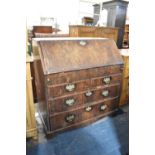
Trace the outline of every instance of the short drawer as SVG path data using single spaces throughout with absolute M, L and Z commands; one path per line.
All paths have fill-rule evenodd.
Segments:
M 107 75 L 114 74 L 122 73 L 123 69 L 122 67 L 124 66 L 120 65 L 116 65 L 114 66 L 110 66 L 94 68 L 82 70 L 73 71 L 60 73 L 53 74 L 49 75 L 46 77 L 46 81 L 47 85 L 55 85 L 65 83 L 70 83 L 82 80 L 84 80 L 92 78 L 107 76 Z
M 88 105 L 79 109 L 57 115 L 51 116 L 50 119 L 51 129 L 52 131 L 57 129 L 64 128 L 68 126 L 71 126 L 77 123 L 79 123 L 86 120 L 90 119 L 97 116 L 101 116 L 118 108 L 118 98 L 114 98 L 116 99 L 112 99 L 102 102 L 104 101 L 97 102 L 93 105 Z
M 58 113 L 60 112 L 69 111 L 85 105 L 90 104 L 93 102 L 100 101 L 98 100 L 103 100 L 119 96 L 120 86 L 120 85 L 116 84 L 118 85 L 113 85 L 109 87 L 102 87 L 98 89 L 94 89 L 85 91 L 81 93 L 76 93 L 75 95 L 71 95 L 63 97 L 58 98 L 53 100 L 48 101 L 49 105 L 50 105 L 50 109 L 49 113 L 52 114 Z
M 49 98 L 53 98 L 61 96 L 69 95 L 70 94 L 77 93 L 83 91 L 85 91 L 89 89 L 93 89 L 97 87 L 100 87 L 116 83 L 120 83 L 122 76 L 122 74 L 113 74 L 113 75 L 98 77 L 99 78 L 94 78 L 80 81 L 72 83 L 67 83 L 59 85 L 49 85 L 48 88 L 48 94 Z

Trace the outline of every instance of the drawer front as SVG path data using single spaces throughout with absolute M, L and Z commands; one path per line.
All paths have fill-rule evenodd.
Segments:
M 96 102 L 96 104 L 90 106 L 86 106 L 80 109 L 76 110 L 75 110 L 58 115 L 57 115 L 50 117 L 51 127 L 52 130 L 54 130 L 67 127 L 68 126 L 70 126 L 74 124 L 79 123 L 82 121 L 87 120 L 96 116 L 99 116 L 107 113 L 108 112 L 115 110 L 118 106 L 118 98 L 114 99 L 105 101 Z
M 48 86 L 48 92 L 49 98 L 53 98 L 66 95 L 72 94 L 78 92 L 84 91 L 89 89 L 93 89 L 97 87 L 103 86 L 116 83 L 120 83 L 122 74 L 115 74 L 113 75 L 107 76 L 95 78 L 90 79 L 86 80 L 79 81 L 75 83 L 76 82 L 72 83 L 67 83 L 60 85 L 52 85 Z
M 83 94 L 83 102 L 86 103 L 92 102 L 108 98 L 110 98 L 114 97 L 119 96 L 120 86 L 121 85 L 115 85 L 113 86 L 107 87 L 91 91 L 90 89 L 90 92 L 93 93 L 89 96 L 86 95 L 87 92 L 89 92 L 89 90 Z
M 113 66 L 109 66 L 105 67 L 93 68 L 85 70 L 74 71 L 61 73 L 53 74 L 47 76 L 47 85 L 53 85 L 65 83 L 71 83 L 77 81 L 83 80 L 90 79 L 90 77 L 92 78 L 101 77 L 112 74 L 122 73 L 122 69 L 123 69 L 121 65 L 117 65 Z
M 112 85 L 114 86 L 107 87 L 103 87 L 99 89 L 90 90 L 83 92 L 79 94 L 78 93 L 74 95 L 70 95 L 66 97 L 60 98 L 50 101 L 49 100 L 50 108 L 50 113 L 52 114 L 61 112 L 65 111 L 69 111 L 77 108 L 81 106 L 83 106 L 97 101 L 102 100 L 109 98 L 113 98 L 114 97 L 119 96 L 120 85 Z

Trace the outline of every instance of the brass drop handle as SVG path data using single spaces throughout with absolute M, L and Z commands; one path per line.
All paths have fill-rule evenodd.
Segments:
M 85 111 L 89 112 L 90 110 L 91 112 L 92 108 L 93 107 L 89 106 L 85 108 Z
M 68 123 L 73 122 L 75 119 L 75 114 L 70 114 L 65 117 L 65 121 Z
M 109 84 L 111 80 L 111 77 L 105 77 L 104 79 L 103 77 L 103 81 L 105 84 Z
M 101 111 L 104 111 L 107 107 L 107 105 L 101 105 L 100 108 Z
M 75 84 L 69 84 L 65 86 L 65 89 L 70 92 L 75 90 Z
M 71 105 L 75 104 L 75 99 L 72 98 L 70 99 L 65 100 L 65 105 L 69 106 L 73 106 Z
M 109 90 L 106 90 L 102 91 L 102 96 L 107 97 L 109 94 Z
M 88 90 L 85 94 L 87 97 L 91 96 L 93 94 L 92 91 Z

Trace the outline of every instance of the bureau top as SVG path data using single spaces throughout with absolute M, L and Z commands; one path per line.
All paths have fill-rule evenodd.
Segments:
M 39 51 L 43 68 L 44 74 L 48 74 L 78 70 L 92 68 L 105 66 L 123 64 L 123 61 L 121 56 L 114 41 L 112 39 L 102 38 L 72 38 L 68 37 L 70 38 L 52 38 L 44 39 L 46 38 L 39 39 L 38 44 L 39 42 Z

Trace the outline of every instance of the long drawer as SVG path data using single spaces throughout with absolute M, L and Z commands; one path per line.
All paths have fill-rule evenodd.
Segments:
M 71 83 L 77 81 L 89 79 L 91 78 L 89 77 L 93 78 L 106 76 L 111 74 L 115 74 L 122 73 L 122 65 L 116 65 L 112 66 L 109 66 L 94 68 L 83 70 L 72 71 L 68 72 L 64 72 L 52 74 L 47 76 L 46 79 L 47 85 L 52 85 L 66 83 Z
M 97 116 L 102 115 L 111 111 L 112 111 L 118 107 L 118 98 L 116 97 L 117 98 L 106 100 L 108 101 L 101 101 L 95 102 L 95 104 L 90 106 L 86 106 L 79 109 L 74 110 L 64 113 L 56 115 L 50 117 L 51 130 L 54 130 L 67 127 L 72 125 L 83 121 L 94 117 Z
M 115 97 L 119 95 L 120 86 L 119 84 L 115 84 L 107 87 L 102 86 L 102 87 L 98 89 L 94 89 L 87 91 L 86 91 L 79 93 L 74 94 L 76 95 L 71 95 L 54 99 L 48 101 L 50 108 L 50 109 L 49 113 L 52 114 L 61 112 L 66 111 L 68 111 L 79 107 L 83 105 L 88 105 L 92 103 L 93 102 L 106 99 Z
M 50 98 L 53 98 L 66 95 L 72 94 L 76 92 L 79 92 L 91 89 L 98 87 L 107 85 L 116 83 L 120 83 L 122 76 L 122 74 L 111 74 L 111 75 L 88 79 L 87 80 L 83 80 L 71 83 L 67 83 L 56 85 L 49 85 L 48 88 L 48 94 Z

